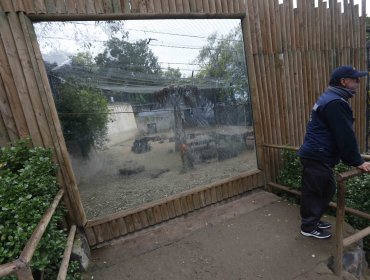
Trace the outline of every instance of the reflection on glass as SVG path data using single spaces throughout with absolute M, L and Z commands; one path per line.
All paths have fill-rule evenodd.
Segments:
M 63 23 L 43 23 L 35 24 L 60 120 L 87 216 L 91 219 L 134 207 L 187 190 L 229 178 L 256 167 L 253 126 L 240 22 L 235 20 L 188 20 L 158 21 L 133 22 Z M 88 38 L 92 28 L 96 37 Z M 73 50 L 68 50 L 70 44 L 76 44 Z M 146 24 L 152 28 L 144 27 L 139 24 Z

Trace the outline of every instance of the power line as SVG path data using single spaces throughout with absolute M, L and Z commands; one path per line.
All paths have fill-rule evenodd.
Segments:
M 161 34 L 168 35 L 184 37 L 195 38 L 204 39 L 208 39 L 208 37 L 204 36 L 193 35 L 185 34 L 174 33 L 157 31 L 151 30 L 145 30 L 139 29 L 127 28 L 127 30 L 136 31 L 147 33 Z M 215 40 L 223 41 L 227 41 L 242 42 L 242 40 L 229 39 L 219 38 L 215 38 Z M 83 22 L 75 22 L 73 23 L 87 26 L 92 26 L 92 24 L 88 24 Z M 95 24 L 94 26 L 96 26 Z

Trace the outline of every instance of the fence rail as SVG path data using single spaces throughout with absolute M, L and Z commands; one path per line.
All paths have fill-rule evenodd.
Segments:
M 31 236 L 28 240 L 25 246 L 20 255 L 20 257 L 12 262 L 0 265 L 0 277 L 6 276 L 12 274 L 16 274 L 19 280 L 34 280 L 30 266 L 31 260 L 38 245 L 52 217 L 64 194 L 64 190 L 62 188 L 56 195 L 51 205 L 44 214 Z M 75 235 L 76 230 L 76 226 L 74 224 L 71 228 L 68 239 L 66 249 L 64 253 L 62 263 L 58 277 L 58 280 L 62 280 L 66 278 L 66 273 L 68 266 L 69 257 L 71 253 L 73 240 Z
M 360 169 L 354 169 L 338 174 L 336 178 L 337 184 L 337 203 L 330 202 L 329 206 L 336 208 L 335 248 L 334 253 L 334 272 L 341 280 L 343 276 L 343 248 L 352 244 L 369 235 L 370 235 L 370 226 L 355 233 L 343 239 L 344 219 L 345 212 L 366 219 L 370 221 L 370 214 L 351 208 L 345 207 L 345 182 L 349 179 L 364 174 Z M 300 196 L 301 192 L 287 188 L 289 187 L 280 185 L 268 180 L 267 185 L 269 189 L 274 188 Z M 294 151 L 298 151 L 298 148 L 289 146 L 279 145 L 263 144 L 264 148 L 282 149 Z M 363 158 L 369 160 L 370 156 L 368 155 L 362 155 Z M 264 167 L 268 170 L 268 166 Z

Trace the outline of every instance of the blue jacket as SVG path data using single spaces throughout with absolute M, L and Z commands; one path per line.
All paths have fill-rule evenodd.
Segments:
M 328 164 L 333 167 L 341 160 L 346 164 L 352 166 L 360 166 L 364 161 L 360 155 L 358 146 L 353 127 L 353 121 L 354 121 L 352 109 L 348 103 L 348 99 L 352 97 L 352 93 L 345 89 L 336 87 L 329 87 L 320 97 L 312 109 L 310 119 L 308 123 L 303 145 L 299 148 L 298 155 L 301 157 L 320 161 Z

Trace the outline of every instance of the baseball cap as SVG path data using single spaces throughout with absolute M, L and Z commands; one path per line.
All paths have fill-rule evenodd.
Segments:
M 346 66 L 342 66 L 335 68 L 331 74 L 331 79 L 336 80 L 338 80 L 342 78 L 357 78 L 362 77 L 367 75 L 369 73 L 366 71 L 357 71 L 353 66 L 349 65 L 344 65 Z

